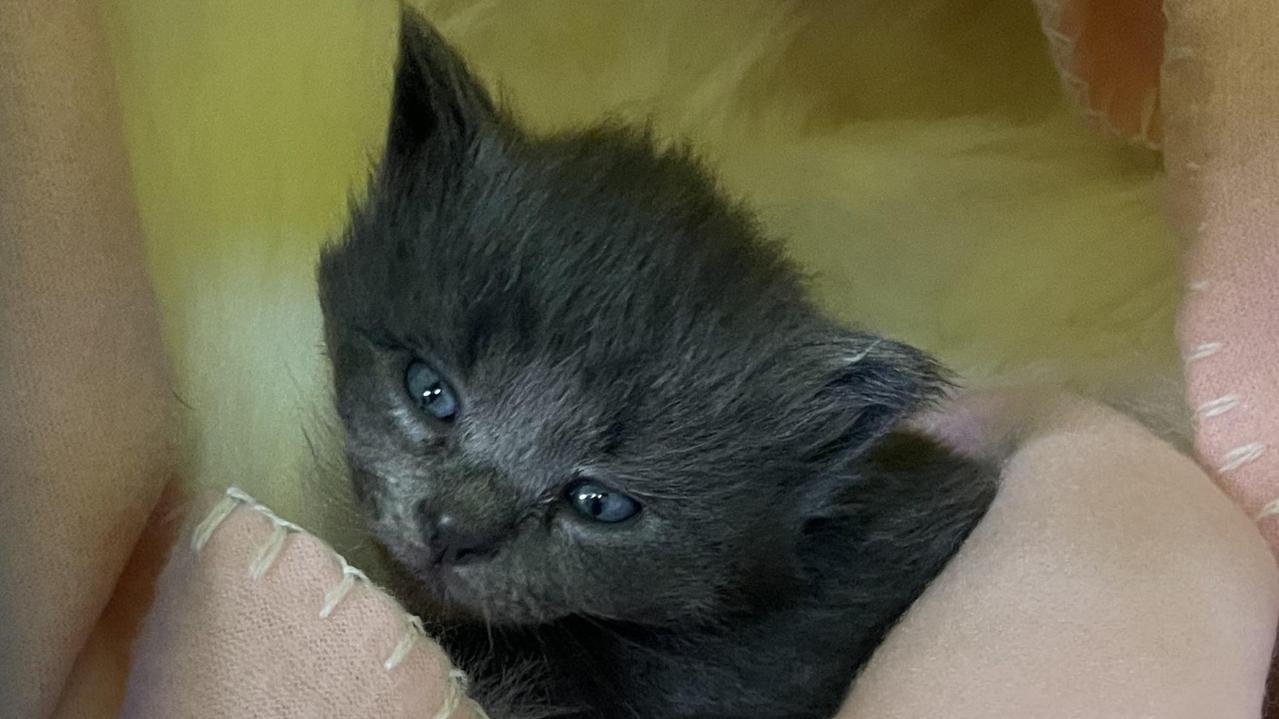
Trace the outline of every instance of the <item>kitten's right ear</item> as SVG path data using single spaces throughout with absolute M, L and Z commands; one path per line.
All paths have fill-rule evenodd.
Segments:
M 910 415 L 923 409 L 942 396 L 949 386 L 942 368 L 927 354 L 909 345 L 858 332 L 836 330 L 816 345 L 819 374 L 824 384 L 807 406 L 807 413 L 814 423 L 811 433 L 813 455 L 824 457 L 848 457 L 859 453 Z
M 413 10 L 404 7 L 401 13 L 400 36 L 390 120 L 384 159 L 384 169 L 402 169 L 422 162 L 441 171 L 464 163 L 479 134 L 497 120 L 497 111 L 488 93 L 473 76 L 460 56 L 435 29 Z

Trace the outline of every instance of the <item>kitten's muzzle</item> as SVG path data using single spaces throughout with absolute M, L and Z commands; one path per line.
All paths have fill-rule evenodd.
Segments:
M 429 552 L 431 566 L 451 565 L 455 566 L 473 563 L 489 558 L 495 553 L 508 532 L 478 526 L 454 514 L 432 512 L 424 501 L 418 508 L 418 524 L 422 537 Z

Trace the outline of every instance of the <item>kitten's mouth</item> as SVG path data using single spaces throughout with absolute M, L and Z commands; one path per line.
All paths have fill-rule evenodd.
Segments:
M 482 613 L 477 611 L 466 601 L 459 600 L 456 592 L 450 589 L 463 581 L 447 568 L 439 567 L 424 572 L 412 562 L 405 562 L 396 551 L 379 542 L 382 552 L 386 555 L 396 596 L 415 613 L 441 619 L 470 619 L 480 617 Z
M 426 549 L 397 541 L 379 540 L 379 544 L 393 566 L 397 588 L 403 596 L 409 596 L 411 605 L 428 604 L 434 614 L 451 614 L 478 615 L 464 597 L 471 593 L 471 588 L 465 577 L 452 565 L 430 563 Z
M 532 606 L 509 595 L 495 596 L 490 588 L 486 588 L 482 569 L 474 565 L 431 564 L 424 554 L 418 554 L 404 545 L 382 544 L 394 568 L 396 594 L 403 599 L 411 610 L 422 615 L 444 620 L 468 622 L 482 622 L 487 625 L 515 627 L 538 623 L 549 619 Z

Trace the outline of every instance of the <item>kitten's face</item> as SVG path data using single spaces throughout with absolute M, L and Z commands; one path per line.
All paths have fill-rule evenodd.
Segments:
M 498 623 L 529 623 L 576 615 L 660 624 L 773 601 L 795 584 L 793 560 L 806 520 L 821 516 L 849 487 L 848 461 L 897 417 L 925 400 L 936 387 L 931 363 L 903 346 L 834 328 L 811 309 L 795 274 L 772 246 L 758 240 L 749 218 L 722 198 L 698 166 L 682 154 L 656 152 L 644 138 L 613 129 L 539 140 L 527 137 L 502 118 L 448 48 L 427 28 L 406 24 L 386 156 L 343 241 L 326 252 L 319 273 L 328 345 L 353 484 L 376 537 L 427 593 Z

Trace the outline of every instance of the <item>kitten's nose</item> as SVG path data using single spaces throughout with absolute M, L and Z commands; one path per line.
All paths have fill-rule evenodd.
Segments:
M 500 533 L 471 529 L 465 521 L 452 514 L 423 512 L 421 529 L 429 547 L 431 563 L 437 565 L 444 564 L 461 565 L 484 559 L 495 551 L 502 537 Z

